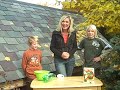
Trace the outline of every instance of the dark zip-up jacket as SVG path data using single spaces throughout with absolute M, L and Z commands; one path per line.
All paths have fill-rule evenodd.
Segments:
M 62 35 L 60 31 L 53 31 L 52 36 L 51 45 L 50 46 L 50 50 L 54 53 L 54 57 L 57 58 L 61 58 L 62 52 L 68 52 L 70 54 L 70 58 L 74 57 L 74 53 L 76 52 L 77 48 L 76 34 L 75 30 L 73 33 L 72 31 L 68 38 L 67 43 L 64 43 L 64 40 Z

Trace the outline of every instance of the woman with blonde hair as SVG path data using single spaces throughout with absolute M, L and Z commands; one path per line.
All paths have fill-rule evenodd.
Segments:
M 73 71 L 73 69 L 75 65 L 74 53 L 75 53 L 77 49 L 76 34 L 76 33 L 73 28 L 73 18 L 72 20 L 71 16 L 63 15 L 65 16 L 62 16 L 59 22 L 59 23 L 58 27 L 56 31 L 53 31 L 52 36 L 52 38 L 50 46 L 51 51 L 54 53 L 54 61 L 56 69 L 57 74 L 63 74 L 65 76 L 71 76 Z

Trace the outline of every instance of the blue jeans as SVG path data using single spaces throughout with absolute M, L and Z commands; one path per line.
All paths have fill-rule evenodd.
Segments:
M 56 69 L 56 72 L 59 74 L 63 74 L 65 76 L 71 76 L 75 65 L 75 58 L 72 58 L 67 60 L 59 59 L 55 58 L 54 60 Z

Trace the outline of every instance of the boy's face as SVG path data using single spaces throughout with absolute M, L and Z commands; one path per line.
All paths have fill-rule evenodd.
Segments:
M 34 41 L 33 41 L 30 47 L 32 48 L 30 49 L 36 50 L 38 47 L 38 42 Z
M 93 39 L 95 36 L 95 30 L 89 29 L 88 31 L 87 29 L 87 34 L 88 38 Z

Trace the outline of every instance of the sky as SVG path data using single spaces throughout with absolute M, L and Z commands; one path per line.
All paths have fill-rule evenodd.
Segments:
M 56 4 L 56 0 L 17 0 L 17 1 L 27 2 L 27 3 L 40 4 L 40 5 L 49 6 L 50 7 L 61 9 L 62 8 L 62 4 L 61 5 Z M 62 2 L 66 0 L 57 0 L 57 1 L 61 1 Z M 56 4 L 56 5 L 55 5 Z

